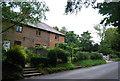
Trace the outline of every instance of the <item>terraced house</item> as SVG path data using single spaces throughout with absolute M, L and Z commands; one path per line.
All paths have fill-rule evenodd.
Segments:
M 3 34 L 3 41 L 6 41 L 10 43 L 10 46 L 16 45 L 20 45 L 26 48 L 30 47 L 43 46 L 47 47 L 52 48 L 54 47 L 56 43 L 64 43 L 64 34 L 61 33 L 56 30 L 48 25 L 42 22 L 41 23 L 33 24 L 30 23 L 26 24 L 22 24 L 16 25 L 4 33 Z M 2 28 L 7 28 L 8 26 L 13 25 L 11 24 L 13 23 L 3 22 L 2 26 L 4 27 Z

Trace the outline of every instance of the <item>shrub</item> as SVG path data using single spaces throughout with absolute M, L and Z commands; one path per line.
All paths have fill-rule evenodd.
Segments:
M 56 45 L 55 46 L 65 50 L 67 47 L 67 43 L 56 43 Z
M 58 48 L 53 48 L 55 49 L 50 49 L 48 53 L 48 57 L 50 61 L 50 63 L 52 66 L 56 66 L 57 62 L 60 63 L 67 63 L 68 60 L 67 55 L 70 53 L 65 51 L 65 50 Z
M 102 55 L 96 52 L 91 52 L 90 55 L 90 59 L 94 60 L 97 59 L 103 59 Z
M 34 55 L 29 49 L 25 49 L 25 53 L 27 54 L 27 58 L 26 61 L 29 62 L 30 62 L 31 57 L 35 56 Z
M 77 57 L 74 57 L 72 61 L 73 62 L 77 62 L 78 61 Z
M 16 46 L 11 48 L 6 52 L 7 58 L 7 60 L 14 64 L 15 64 L 19 65 L 24 66 L 26 61 L 26 55 L 24 51 L 21 46 Z
M 47 48 L 40 46 L 42 47 L 34 47 L 28 48 L 35 54 L 39 54 L 43 56 L 47 56 L 48 52 Z
M 93 60 L 89 59 L 90 60 L 81 60 L 77 62 L 73 63 L 78 66 L 79 66 L 79 65 L 83 67 L 89 67 L 97 65 L 104 64 L 106 63 L 106 61 L 101 59 L 97 60 Z
M 3 67 L 2 72 L 2 77 L 3 81 L 5 79 L 18 79 L 23 78 L 23 71 L 21 66 L 13 64 L 5 60 L 3 61 L 2 62 L 2 69 Z
M 50 65 L 55 66 L 57 65 L 57 54 L 56 50 L 52 49 L 50 49 L 49 51 L 48 49 L 48 53 L 47 57 L 48 55 Z
M 45 56 L 35 56 L 31 57 L 30 63 L 32 63 L 30 64 L 37 67 L 41 65 L 42 66 L 48 66 L 48 62 L 49 62 L 47 57 Z
M 77 59 L 80 60 L 84 60 L 89 59 L 89 52 L 78 52 L 77 55 Z
M 56 48 L 55 51 L 56 49 L 57 59 L 60 59 L 61 61 L 61 63 L 67 63 L 68 59 L 67 60 L 67 56 L 69 52 L 66 52 L 66 51 L 62 49 Z

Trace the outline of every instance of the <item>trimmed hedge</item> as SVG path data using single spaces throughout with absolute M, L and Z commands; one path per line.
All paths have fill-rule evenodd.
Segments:
M 77 55 L 77 59 L 80 60 L 84 60 L 89 59 L 89 52 L 78 52 Z
M 47 55 L 49 59 L 49 62 L 51 66 L 56 66 L 57 64 L 57 57 L 56 50 L 52 49 L 48 50 L 48 55 Z
M 58 64 L 56 63 L 67 63 L 68 59 L 67 57 L 69 52 L 66 52 L 65 50 L 58 48 L 53 48 L 55 49 L 50 49 L 48 52 L 48 56 L 50 64 L 50 65 L 55 66 Z
M 49 62 L 49 61 L 48 57 L 44 56 L 34 56 L 32 57 L 31 57 L 30 61 L 31 65 L 36 67 L 43 66 L 48 66 Z
M 90 52 L 92 53 L 86 52 L 78 52 L 75 59 L 74 58 L 73 62 L 81 60 L 85 60 L 90 59 L 92 60 L 103 59 L 103 56 L 97 52 Z
M 94 52 L 90 53 L 90 59 L 95 60 L 99 59 L 103 59 L 102 55 L 97 52 Z

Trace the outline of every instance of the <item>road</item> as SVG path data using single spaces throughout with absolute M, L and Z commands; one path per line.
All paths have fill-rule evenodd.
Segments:
M 112 62 L 110 63 L 101 65 L 88 68 L 85 68 L 73 70 L 63 72 L 57 73 L 46 75 L 39 76 L 28 78 L 31 79 L 118 79 L 118 62 Z

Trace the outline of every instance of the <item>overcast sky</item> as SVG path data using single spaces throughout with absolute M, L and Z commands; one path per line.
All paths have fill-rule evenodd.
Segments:
M 45 0 L 46 4 L 49 8 L 50 10 L 46 15 L 48 20 L 44 21 L 42 22 L 44 22 L 50 26 L 52 27 L 56 26 L 60 28 L 60 29 L 64 26 L 66 27 L 68 31 L 73 31 L 77 34 L 79 34 L 79 35 L 88 30 L 91 34 L 92 33 L 91 35 L 93 36 L 93 40 L 96 42 L 99 42 L 99 40 L 96 33 L 95 32 L 94 28 L 93 27 L 101 21 L 103 17 L 99 14 L 98 15 L 98 10 L 96 10 L 90 7 L 88 8 L 82 8 L 82 9 L 76 16 L 75 14 L 69 15 L 63 15 L 64 13 L 65 8 L 67 1 L 68 0 Z

